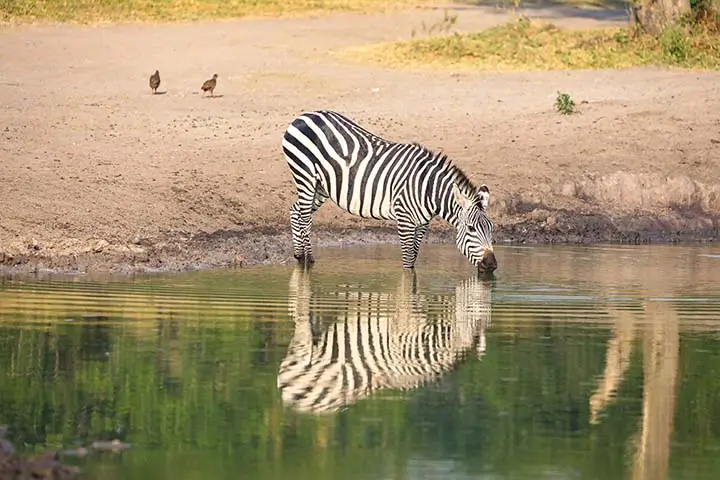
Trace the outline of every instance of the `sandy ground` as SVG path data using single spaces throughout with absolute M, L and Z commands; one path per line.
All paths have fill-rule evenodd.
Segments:
M 94 27 L 55 25 L 1 27 L 0 36 L 0 263 L 5 271 L 62 270 L 149 270 L 291 261 L 288 213 L 295 193 L 279 144 L 287 123 L 304 110 L 327 108 L 343 112 L 388 138 L 419 142 L 449 154 L 475 181 L 489 184 L 492 194 L 490 211 L 497 224 L 497 242 L 699 240 L 717 240 L 720 208 L 720 74 L 658 69 L 501 74 L 458 71 L 388 69 L 343 61 L 334 53 L 347 46 L 409 38 L 412 29 L 442 18 L 441 10 L 415 10 L 387 16 L 338 15 L 299 19 L 264 19 L 168 25 L 114 25 Z M 315 244 L 396 240 L 390 223 L 357 219 L 328 204 L 316 216 Z M 585 27 L 624 22 L 623 12 L 590 12 L 558 8 L 527 10 L 530 17 L 549 18 L 562 27 Z M 490 8 L 458 7 L 458 31 L 478 30 L 507 20 L 508 14 Z M 580 107 L 580 114 L 563 118 L 552 109 L 557 90 L 570 92 Z M 220 74 L 215 98 L 202 98 L 198 87 L 214 73 Z M 157 68 L 162 73 L 161 95 L 151 95 L 147 77 Z M 448 241 L 447 228 L 441 223 L 432 227 L 429 241 Z

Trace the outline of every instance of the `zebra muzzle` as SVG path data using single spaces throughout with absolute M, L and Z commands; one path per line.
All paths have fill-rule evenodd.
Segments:
M 489 272 L 491 272 L 497 269 L 497 261 L 493 251 L 487 250 L 484 255 L 478 267 L 482 270 Z

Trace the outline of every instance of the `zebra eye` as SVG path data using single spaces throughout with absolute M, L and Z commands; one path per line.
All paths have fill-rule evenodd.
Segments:
M 475 226 L 471 224 L 467 224 L 467 230 L 470 232 L 475 232 L 476 230 Z

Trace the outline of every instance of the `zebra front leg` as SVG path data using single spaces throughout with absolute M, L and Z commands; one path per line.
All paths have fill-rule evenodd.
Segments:
M 398 219 L 398 231 L 400 238 L 403 264 L 403 268 L 413 269 L 416 261 L 421 241 L 423 236 L 427 230 L 428 224 L 417 226 L 409 220 L 404 220 Z
M 415 228 L 415 233 L 413 245 L 414 250 L 415 254 L 415 257 L 417 257 L 422 241 L 428 230 L 429 226 L 429 221 L 428 223 L 420 225 Z

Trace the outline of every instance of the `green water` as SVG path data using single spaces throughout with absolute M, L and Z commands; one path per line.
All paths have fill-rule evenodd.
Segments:
M 652 246 L 497 248 L 499 268 L 493 280 L 476 279 L 464 258 L 451 246 L 424 245 L 414 278 L 401 271 L 395 246 L 319 250 L 317 264 L 308 275 L 290 265 L 94 281 L 84 277 L 0 280 L 0 424 L 10 425 L 10 440 L 23 450 L 70 449 L 99 440 L 119 439 L 132 446 L 123 452 L 97 452 L 64 459 L 80 466 L 91 479 L 496 479 L 501 478 L 614 479 L 720 479 L 720 247 Z

